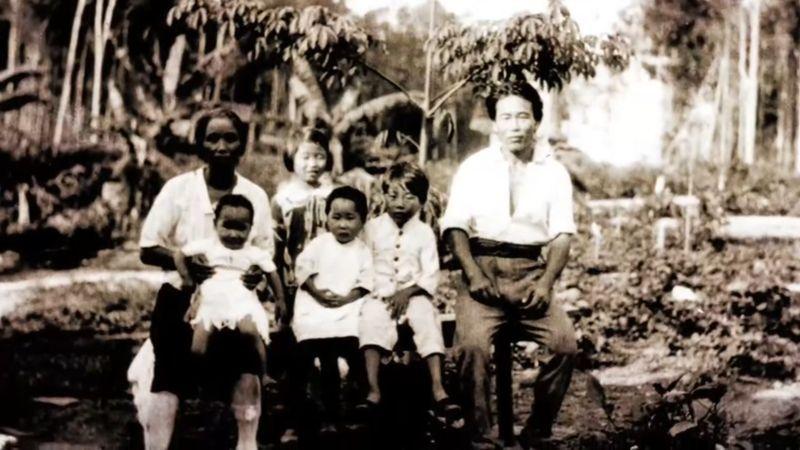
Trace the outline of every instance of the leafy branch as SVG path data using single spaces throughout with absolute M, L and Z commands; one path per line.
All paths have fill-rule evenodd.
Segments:
M 275 8 L 266 6 L 263 2 L 250 1 L 222 2 L 215 0 L 183 0 L 168 13 L 168 24 L 196 32 L 203 36 L 214 26 L 218 34 L 218 43 L 222 40 L 235 41 L 241 51 L 249 61 L 272 66 L 303 57 L 319 71 L 321 81 L 330 87 L 337 82 L 345 84 L 364 68 L 360 64 L 369 48 L 381 43 L 348 18 L 335 13 L 324 7 L 314 6 L 303 8 L 285 7 Z
M 434 55 L 434 62 L 441 67 L 445 77 L 455 80 L 469 79 L 478 93 L 488 94 L 493 86 L 504 81 L 527 80 L 529 76 L 550 89 L 560 89 L 575 76 L 591 77 L 595 75 L 596 66 L 601 62 L 616 70 L 624 69 L 629 62 L 630 51 L 624 37 L 616 35 L 600 40 L 593 36 L 582 36 L 576 22 L 571 18 L 568 10 L 556 1 L 548 14 L 531 14 L 514 17 L 503 26 L 474 27 L 453 25 L 443 28 L 428 44 Z

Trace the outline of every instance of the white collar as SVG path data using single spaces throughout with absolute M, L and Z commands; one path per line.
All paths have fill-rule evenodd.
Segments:
M 196 183 L 198 183 L 198 187 L 197 191 L 201 198 L 197 199 L 202 206 L 206 214 L 213 214 L 214 210 L 212 206 L 204 173 L 205 165 L 195 170 L 194 172 Z M 234 174 L 234 184 L 231 193 L 240 194 L 240 176 L 237 171 Z
M 531 163 L 538 164 L 545 164 L 553 155 L 552 149 L 549 144 L 539 144 L 534 151 L 532 160 L 526 162 L 521 160 L 509 152 L 504 150 L 499 143 L 495 143 L 489 146 L 489 151 L 499 159 L 497 160 L 516 165 L 519 164 L 526 166 Z
M 420 211 L 418 211 L 400 228 L 395 221 L 391 217 L 387 211 L 382 214 L 383 220 L 390 224 L 394 229 L 399 230 L 406 230 L 410 227 L 415 226 L 416 222 L 421 222 L 420 215 Z

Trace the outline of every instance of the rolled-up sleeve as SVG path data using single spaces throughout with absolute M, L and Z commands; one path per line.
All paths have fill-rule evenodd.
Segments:
M 467 169 L 462 165 L 455 174 L 452 181 L 449 196 L 448 203 L 444 213 L 439 222 L 440 228 L 442 233 L 449 229 L 454 228 L 464 230 L 468 235 L 472 235 L 472 217 L 470 211 L 470 185 L 469 183 Z
M 198 240 L 192 241 L 188 243 L 181 248 L 182 253 L 187 256 L 199 255 L 207 252 L 210 247 L 209 240 L 205 239 L 206 240 Z
M 573 204 L 573 191 L 571 179 L 567 170 L 559 164 L 554 170 L 553 175 L 554 182 L 552 188 L 552 194 L 548 211 L 548 233 L 551 240 L 560 234 L 574 234 L 577 230 L 574 219 Z
M 154 247 L 157 246 L 170 247 L 172 237 L 179 218 L 180 211 L 176 197 L 179 193 L 176 186 L 175 178 L 167 181 L 157 195 L 144 221 L 140 235 L 139 244 L 140 248 Z
M 427 228 L 425 233 L 420 233 L 422 241 L 420 256 L 420 262 L 421 272 L 416 284 L 425 291 L 432 297 L 435 295 L 439 281 L 439 259 L 435 234 Z

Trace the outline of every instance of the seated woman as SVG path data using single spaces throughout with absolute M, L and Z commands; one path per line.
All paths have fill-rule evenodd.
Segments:
M 215 237 L 214 207 L 224 195 L 237 194 L 246 198 L 253 206 L 252 228 L 246 243 L 274 255 L 273 227 L 269 209 L 269 199 L 263 189 L 238 174 L 236 168 L 246 148 L 247 127 L 234 111 L 218 108 L 204 114 L 196 121 L 194 137 L 198 153 L 205 163 L 202 168 L 171 178 L 159 192 L 144 222 L 140 238 L 141 261 L 170 271 L 182 266 L 182 277 L 198 285 L 215 273 L 203 255 L 186 257 L 180 249 L 191 242 Z M 133 384 L 139 419 L 143 426 L 146 449 L 167 449 L 170 445 L 179 399 L 192 392 L 194 376 L 191 360 L 192 327 L 184 319 L 193 291 L 165 283 L 159 290 L 151 321 L 150 339 L 142 348 L 129 368 L 128 377 Z M 218 386 L 225 399 L 229 399 L 238 425 L 238 449 L 255 450 L 257 429 L 261 405 L 261 382 L 259 375 L 262 371 L 258 350 L 247 336 L 234 330 L 217 340 L 209 341 L 209 351 L 218 360 L 206 361 L 206 366 L 215 370 L 214 378 L 223 382 Z M 252 290 L 263 281 L 263 272 L 255 267 L 241 275 L 242 285 Z M 277 277 L 269 277 L 271 288 L 279 306 L 283 304 L 283 291 Z

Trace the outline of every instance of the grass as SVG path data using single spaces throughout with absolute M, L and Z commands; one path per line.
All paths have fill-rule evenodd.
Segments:
M 105 336 L 132 333 L 143 333 L 149 330 L 150 315 L 155 297 L 155 288 L 143 282 L 130 282 L 118 285 L 90 283 L 78 283 L 64 288 L 40 290 L 30 295 L 29 300 L 17 306 L 15 310 L 0 320 L 1 337 L 6 338 L 21 335 L 34 334 L 41 331 L 76 333 L 92 336 Z

